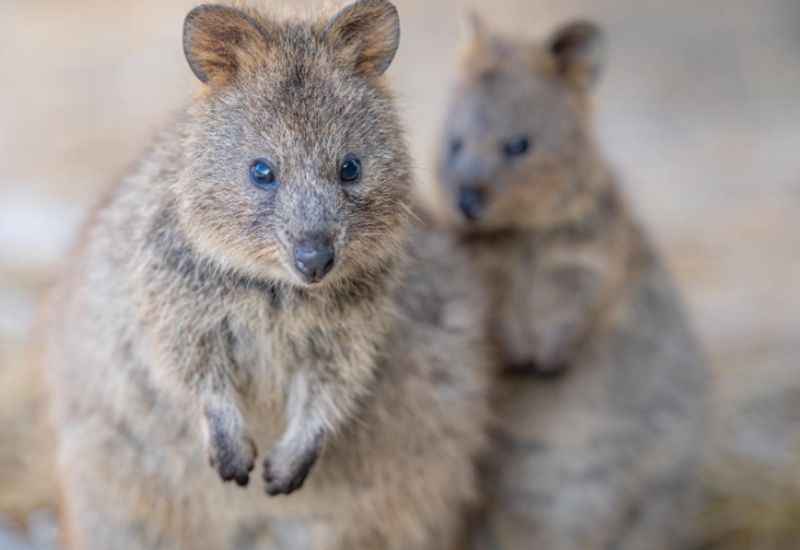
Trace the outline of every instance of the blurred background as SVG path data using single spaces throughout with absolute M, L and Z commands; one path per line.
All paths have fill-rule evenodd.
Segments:
M 399 95 L 422 185 L 429 184 L 440 124 L 456 62 L 464 12 L 472 5 L 499 29 L 540 38 L 570 16 L 595 18 L 607 29 L 610 40 L 610 64 L 597 93 L 597 125 L 602 147 L 615 164 L 641 217 L 660 245 L 681 284 L 715 371 L 718 406 L 723 410 L 730 396 L 800 379 L 800 4 L 799 0 L 503 0 L 469 3 L 456 0 L 396 0 L 404 26 L 401 50 L 390 75 Z M 54 277 L 80 223 L 102 189 L 123 174 L 155 133 L 197 88 L 180 50 L 182 19 L 194 0 L 0 0 L 0 59 L 4 68 L 0 90 L 0 386 L 8 381 L 14 365 L 23 364 L 40 293 Z M 0 534 L 0 548 L 15 548 L 12 542 Z

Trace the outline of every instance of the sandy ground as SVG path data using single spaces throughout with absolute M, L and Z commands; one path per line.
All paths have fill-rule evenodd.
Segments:
M 610 35 L 611 61 L 598 93 L 598 130 L 603 146 L 616 165 L 639 212 L 667 256 L 685 292 L 722 388 L 769 383 L 759 366 L 780 370 L 797 369 L 800 343 L 800 7 L 796 0 L 674 0 L 506 0 L 473 4 L 500 28 L 540 37 L 557 23 L 576 15 L 592 17 L 605 25 Z M 0 3 L 0 59 L 4 60 L 0 105 L 0 369 L 19 360 L 19 351 L 29 335 L 37 296 L 53 275 L 85 212 L 103 187 L 125 172 L 154 133 L 197 87 L 181 55 L 180 40 L 181 19 L 193 1 L 7 0 Z M 423 185 L 428 184 L 438 131 L 459 42 L 460 21 L 469 4 L 452 0 L 397 0 L 403 22 L 403 45 L 390 75 L 398 90 Z M 18 548 L 4 539 L 0 528 L 0 549 Z

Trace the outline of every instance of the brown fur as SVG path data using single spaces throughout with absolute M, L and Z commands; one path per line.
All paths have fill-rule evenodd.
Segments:
M 706 373 L 678 296 L 656 253 L 631 215 L 614 176 L 593 142 L 589 92 L 602 66 L 604 35 L 589 22 L 567 24 L 543 44 L 492 34 L 479 22 L 464 62 L 447 119 L 439 170 L 442 187 L 453 205 L 446 216 L 493 298 L 490 329 L 499 357 L 506 366 L 496 398 L 495 452 L 484 473 L 489 500 L 471 535 L 471 548 L 569 550 L 678 548 L 687 537 L 695 501 L 693 487 L 702 446 Z
M 314 22 L 278 21 L 257 11 L 215 6 L 196 9 L 187 19 L 184 45 L 190 65 L 208 88 L 160 139 L 133 174 L 122 181 L 85 232 L 86 239 L 51 298 L 46 366 L 59 436 L 59 468 L 71 547 L 91 549 L 126 548 L 447 548 L 461 528 L 464 510 L 476 497 L 475 461 L 485 442 L 487 363 L 481 321 L 482 301 L 463 258 L 444 235 L 416 232 L 409 241 L 409 198 L 412 181 L 408 157 L 391 95 L 380 78 L 397 49 L 397 12 L 385 0 L 360 0 L 331 18 Z M 296 267 L 296 248 L 312 235 L 335 248 L 335 267 L 321 282 L 308 282 Z M 255 158 L 269 160 L 277 185 L 262 189 L 249 182 L 248 169 Z M 364 174 L 355 184 L 339 182 L 339 166 L 348 152 L 360 157 Z M 270 499 L 250 478 L 259 457 L 268 494 L 292 494 Z

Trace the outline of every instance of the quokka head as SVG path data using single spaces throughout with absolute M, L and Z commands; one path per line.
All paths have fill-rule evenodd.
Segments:
M 515 39 L 490 32 L 482 20 L 473 15 L 470 20 L 471 37 L 445 122 L 437 169 L 451 217 L 470 231 L 515 229 L 549 223 L 568 207 L 573 194 L 581 192 L 575 170 L 592 150 L 590 135 L 589 108 L 591 90 L 603 67 L 605 55 L 603 32 L 591 22 L 577 21 L 564 25 L 544 42 Z
M 367 275 L 389 263 L 404 241 L 408 216 L 408 202 L 412 183 L 407 149 L 391 95 L 381 80 L 399 45 L 399 17 L 394 5 L 385 0 L 358 0 L 330 18 L 310 23 L 291 20 L 278 21 L 251 9 L 205 4 L 188 13 L 184 27 L 184 50 L 190 66 L 205 88 L 190 107 L 184 147 L 184 168 L 175 185 L 180 223 L 195 247 L 224 266 L 255 276 L 300 286 L 318 286 L 358 273 Z

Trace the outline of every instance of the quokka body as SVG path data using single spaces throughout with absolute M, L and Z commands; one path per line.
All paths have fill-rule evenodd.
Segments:
M 471 539 L 472 548 L 515 550 L 538 548 L 558 550 L 681 548 L 679 540 L 689 537 L 696 503 L 696 468 L 702 454 L 707 375 L 682 302 L 660 258 L 627 207 L 617 179 L 595 144 L 591 126 L 591 90 L 604 65 L 604 35 L 596 25 L 581 20 L 563 26 L 543 43 L 495 34 L 477 17 L 472 20 L 473 39 L 466 52 L 445 123 L 438 173 L 448 223 L 490 295 L 490 332 L 498 362 L 504 366 L 495 397 L 494 450 L 483 477 L 488 498 Z
M 459 253 L 446 235 L 409 228 L 411 167 L 392 97 L 381 77 L 399 46 L 399 20 L 395 6 L 383 0 L 360 0 L 319 21 L 279 20 L 254 9 L 209 5 L 194 9 L 186 19 L 183 49 L 204 90 L 94 212 L 68 269 L 50 299 L 46 366 L 59 442 L 58 462 L 66 540 L 69 547 L 91 549 L 356 548 L 439 549 L 449 547 L 463 528 L 464 513 L 478 495 L 475 460 L 486 444 L 488 357 L 480 317 L 484 304 Z M 263 484 L 250 479 L 260 472 Z

